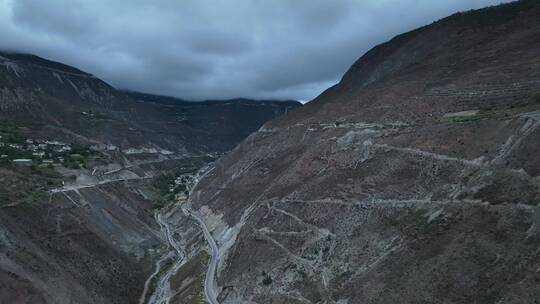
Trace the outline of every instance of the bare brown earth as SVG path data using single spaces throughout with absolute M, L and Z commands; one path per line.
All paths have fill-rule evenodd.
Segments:
M 540 50 L 540 6 L 537 1 L 519 1 L 511 4 L 454 15 L 430 25 L 399 36 L 369 51 L 353 65 L 340 82 L 304 107 L 268 123 L 241 143 L 233 152 L 221 159 L 198 185 L 191 199 L 193 206 L 205 214 L 205 221 L 211 226 L 223 256 L 219 267 L 220 303 L 540 303 Z

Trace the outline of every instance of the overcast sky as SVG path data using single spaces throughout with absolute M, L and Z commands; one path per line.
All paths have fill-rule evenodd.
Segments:
M 493 0 L 203 0 L 0 0 L 0 48 L 32 53 L 78 67 L 103 79 L 115 87 L 174 96 L 193 100 L 241 97 L 310 100 L 337 81 L 354 61 L 372 47 L 398 34 L 432 22 L 455 12 L 509 1 Z

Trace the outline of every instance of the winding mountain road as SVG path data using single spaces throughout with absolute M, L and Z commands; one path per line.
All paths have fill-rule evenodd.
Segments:
M 156 212 L 156 220 L 160 227 L 170 247 L 174 250 L 168 253 L 157 262 L 156 269 L 161 268 L 161 264 L 170 257 L 174 260 L 174 264 L 160 277 L 156 284 L 155 289 L 148 302 L 150 304 L 168 304 L 174 294 L 170 286 L 170 279 L 185 262 L 185 254 L 180 244 L 174 239 L 174 231 L 170 229 L 170 224 L 164 219 L 162 214 Z M 147 291 L 145 291 L 141 297 L 141 301 L 145 300 Z M 157 275 L 156 270 L 150 279 L 150 280 Z
M 219 249 L 216 242 L 202 218 L 186 206 L 181 209 L 186 215 L 192 217 L 198 223 L 211 250 L 211 257 L 209 262 L 204 285 L 204 290 L 208 303 L 213 304 L 219 304 L 217 297 L 218 293 L 215 279 L 215 275 L 220 254 Z M 200 180 L 215 169 L 215 167 L 207 166 L 199 171 L 194 178 L 193 183 L 190 187 L 190 196 Z
M 148 289 L 147 285 L 154 280 L 160 271 L 165 260 L 172 258 L 175 259 L 175 264 L 158 279 L 155 289 L 148 302 L 150 304 L 167 304 L 173 296 L 173 292 L 170 288 L 170 279 L 186 261 L 186 255 L 180 243 L 175 240 L 169 219 L 164 210 L 156 211 L 155 217 L 168 244 L 173 250 L 164 255 L 156 263 L 156 269 L 152 275 L 148 278 L 147 283 L 139 302 L 142 303 L 146 300 Z M 203 232 L 204 237 L 210 248 L 211 252 L 211 256 L 209 262 L 204 284 L 204 292 L 208 303 L 213 304 L 220 304 L 217 300 L 217 295 L 219 294 L 215 278 L 217 266 L 220 254 L 217 244 L 203 220 L 197 213 L 193 211 L 186 205 L 177 204 L 167 213 L 172 214 L 179 206 L 185 215 L 195 220 Z M 188 185 L 189 197 L 200 179 L 214 169 L 206 167 L 198 172 L 193 178 L 193 182 Z
M 185 213 L 193 218 L 197 221 L 203 232 L 205 238 L 210 247 L 211 251 L 211 259 L 210 259 L 206 275 L 204 287 L 205 295 L 207 299 L 210 304 L 220 304 L 217 300 L 217 296 L 218 294 L 215 282 L 215 274 L 217 266 L 219 259 L 219 249 L 214 239 L 203 220 L 200 217 L 190 210 L 184 209 Z

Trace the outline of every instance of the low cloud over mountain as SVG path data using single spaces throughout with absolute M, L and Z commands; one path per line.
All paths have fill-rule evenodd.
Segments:
M 0 48 L 34 53 L 70 64 L 91 72 L 118 87 L 171 95 L 191 99 L 228 98 L 240 96 L 258 98 L 289 98 L 309 100 L 334 83 L 361 53 L 396 34 L 430 22 L 453 12 L 501 3 L 501 0 L 447 0 L 443 1 L 351 0 L 328 1 L 324 0 L 272 1 L 239 0 L 234 2 L 201 0 L 191 1 L 94 0 L 52 1 L 27 0 L 0 0 L 0 34 L 3 38 Z

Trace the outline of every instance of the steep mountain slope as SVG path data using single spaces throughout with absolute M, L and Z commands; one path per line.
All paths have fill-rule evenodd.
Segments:
M 256 102 L 252 101 L 208 102 L 200 104 L 159 102 L 169 98 L 153 96 L 150 103 L 131 94 L 116 90 L 96 77 L 71 67 L 31 55 L 0 53 L 0 303 L 135 303 L 146 300 L 154 290 L 155 282 L 148 280 L 154 270 L 156 261 L 164 255 L 175 255 L 170 249 L 167 235 L 156 221 L 156 211 L 185 190 L 185 181 L 174 184 L 176 175 L 190 174 L 232 147 L 266 121 L 300 105 L 296 102 Z
M 206 172 L 190 198 L 190 205 L 211 230 L 219 248 L 217 283 L 220 303 L 537 303 L 540 297 L 540 8 L 538 1 L 519 1 L 514 3 L 454 15 L 430 25 L 399 36 L 369 51 L 354 64 L 339 83 L 299 110 L 267 123 Z
M 231 149 L 243 139 L 256 130 L 265 122 L 288 112 L 300 106 L 299 102 L 290 100 L 286 101 L 260 100 L 241 99 L 194 102 L 184 101 L 176 98 L 131 92 L 126 92 L 132 99 L 166 109 L 172 120 L 178 121 L 181 125 L 181 130 L 190 130 L 190 136 L 183 140 L 192 145 L 198 145 L 203 149 L 212 149 L 212 151 L 226 151 Z M 166 137 L 171 136 L 168 131 Z

